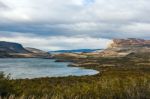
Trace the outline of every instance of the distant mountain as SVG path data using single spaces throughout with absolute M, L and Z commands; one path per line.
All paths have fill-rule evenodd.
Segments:
M 12 57 L 19 58 L 50 58 L 51 56 L 50 54 L 41 50 L 33 48 L 24 48 L 21 44 L 15 43 L 10 42 L 0 41 L 0 58 Z
M 24 48 L 23 47 L 21 44 L 15 43 L 10 42 L 0 41 L 0 51 L 3 52 L 3 51 L 7 53 L 29 53 L 29 51 Z
M 51 51 L 48 52 L 52 53 L 83 53 L 81 52 L 86 53 L 93 52 L 101 50 L 102 49 L 76 49 L 74 50 L 63 50 Z

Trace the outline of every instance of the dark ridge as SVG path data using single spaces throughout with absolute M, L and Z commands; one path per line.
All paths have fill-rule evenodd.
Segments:
M 15 43 L 10 42 L 0 41 L 0 51 L 4 51 L 8 53 L 28 53 L 30 52 L 26 50 L 26 48 L 25 50 L 21 44 Z

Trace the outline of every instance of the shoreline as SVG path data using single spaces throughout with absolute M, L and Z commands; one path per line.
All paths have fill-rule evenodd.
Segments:
M 30 80 L 34 79 L 49 78 L 50 79 L 56 77 L 57 78 L 62 77 L 60 78 L 65 77 L 74 76 L 75 77 L 90 76 L 96 75 L 99 74 L 99 71 L 96 70 L 91 68 L 92 69 L 83 67 L 77 66 L 79 67 L 75 66 L 69 66 L 69 65 L 74 63 L 67 61 L 63 62 L 57 62 L 56 63 L 56 59 L 52 58 L 54 59 L 37 58 L 7 58 L 7 59 L 11 59 L 12 62 L 14 60 L 12 59 L 17 60 L 15 59 L 19 60 L 26 59 L 24 60 L 28 59 L 26 60 L 30 59 L 28 60 L 33 59 L 43 59 L 41 60 L 45 61 L 43 60 L 52 61 L 57 64 L 57 63 L 61 65 L 61 63 L 62 63 L 62 66 L 64 62 L 65 63 L 69 70 L 69 67 L 75 67 L 79 69 L 81 69 L 76 71 L 81 71 L 81 72 L 74 74 L 75 73 L 71 74 L 68 72 L 70 74 L 66 75 L 67 73 L 66 71 L 66 74 L 60 75 L 53 75 L 53 77 L 51 73 L 49 73 L 49 76 L 47 75 L 44 76 L 44 75 L 40 77 L 40 74 L 39 77 L 33 77 L 29 78 L 31 77 L 25 77 L 27 76 L 20 78 L 16 78 L 15 76 L 15 78 L 10 76 L 12 80 L 16 80 L 21 79 L 21 80 L 26 79 L 30 79 Z M 8 73 L 4 70 L 5 71 L 1 71 L 8 75 Z M 9 72 L 9 74 L 14 74 L 10 72 Z M 1 58 L 5 60 L 6 58 Z M 82 72 L 83 69 L 83 74 Z

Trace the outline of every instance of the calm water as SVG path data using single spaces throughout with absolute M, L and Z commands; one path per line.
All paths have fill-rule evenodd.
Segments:
M 12 78 L 17 79 L 22 78 L 30 78 L 47 77 L 59 77 L 72 75 L 75 76 L 89 75 L 93 75 L 98 73 L 99 72 L 94 70 L 81 68 L 75 67 L 70 67 L 66 66 L 70 63 L 63 62 L 59 63 L 57 62 L 53 62 L 56 60 L 46 59 L 34 59 L 28 58 L 24 59 L 18 58 L 19 59 L 14 59 L 8 58 L 10 59 L 0 59 L 0 73 L 2 70 L 5 74 L 9 74 L 10 73 Z

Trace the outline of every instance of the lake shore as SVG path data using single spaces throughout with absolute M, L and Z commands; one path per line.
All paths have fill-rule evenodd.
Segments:
M 73 76 L 63 77 L 57 77 L 47 78 L 49 77 L 32 79 L 12 80 L 8 80 L 4 81 L 7 82 L 6 89 L 7 95 L 10 96 L 10 94 L 15 97 L 30 97 L 34 98 L 35 97 L 40 99 L 42 98 L 47 99 L 51 98 L 52 99 L 61 99 L 66 98 L 71 99 L 75 99 L 75 97 L 78 97 L 78 99 L 86 99 L 90 97 L 92 99 L 96 98 L 96 97 L 108 99 L 112 97 L 122 99 L 131 99 L 140 98 L 140 97 L 148 99 L 150 96 L 149 97 L 150 89 L 150 73 L 149 56 L 143 55 L 145 56 L 136 57 L 130 56 L 126 57 L 114 58 L 105 58 L 101 57 L 96 60 L 90 57 L 85 60 L 86 59 L 75 59 L 73 58 L 69 61 L 74 61 L 74 63 L 78 63 L 80 68 L 81 67 L 98 70 L 100 73 L 95 75 L 89 76 L 85 76 L 77 77 Z M 12 87 L 10 88 L 8 87 L 9 83 Z M 88 60 L 88 64 L 83 63 L 86 62 L 87 63 Z M 79 64 L 80 62 L 82 62 L 82 64 Z
M 61 64 L 64 62 L 72 62 L 69 66 L 95 70 L 99 71 L 100 73 L 93 75 L 78 76 L 58 77 L 46 77 L 30 79 L 22 79 L 12 80 L 9 76 L 7 77 L 3 74 L 0 75 L 0 96 L 3 98 L 20 99 L 149 99 L 150 97 L 150 55 L 150 46 L 149 48 L 150 41 L 146 40 L 136 39 L 126 39 L 128 40 L 120 39 L 115 39 L 111 45 L 108 48 L 101 52 L 85 53 L 63 53 L 50 56 Z M 39 54 L 39 49 L 38 52 Z
M 33 58 L 1 58 L 0 61 L 0 71 L 2 71 L 6 74 L 10 74 L 12 79 L 32 79 L 36 78 L 53 77 L 61 77 L 74 76 L 80 76 L 89 75 L 93 75 L 98 73 L 98 71 L 90 69 L 87 69 L 79 67 L 73 67 L 67 66 L 71 63 L 69 62 L 55 62 L 55 59 L 51 59 Z

